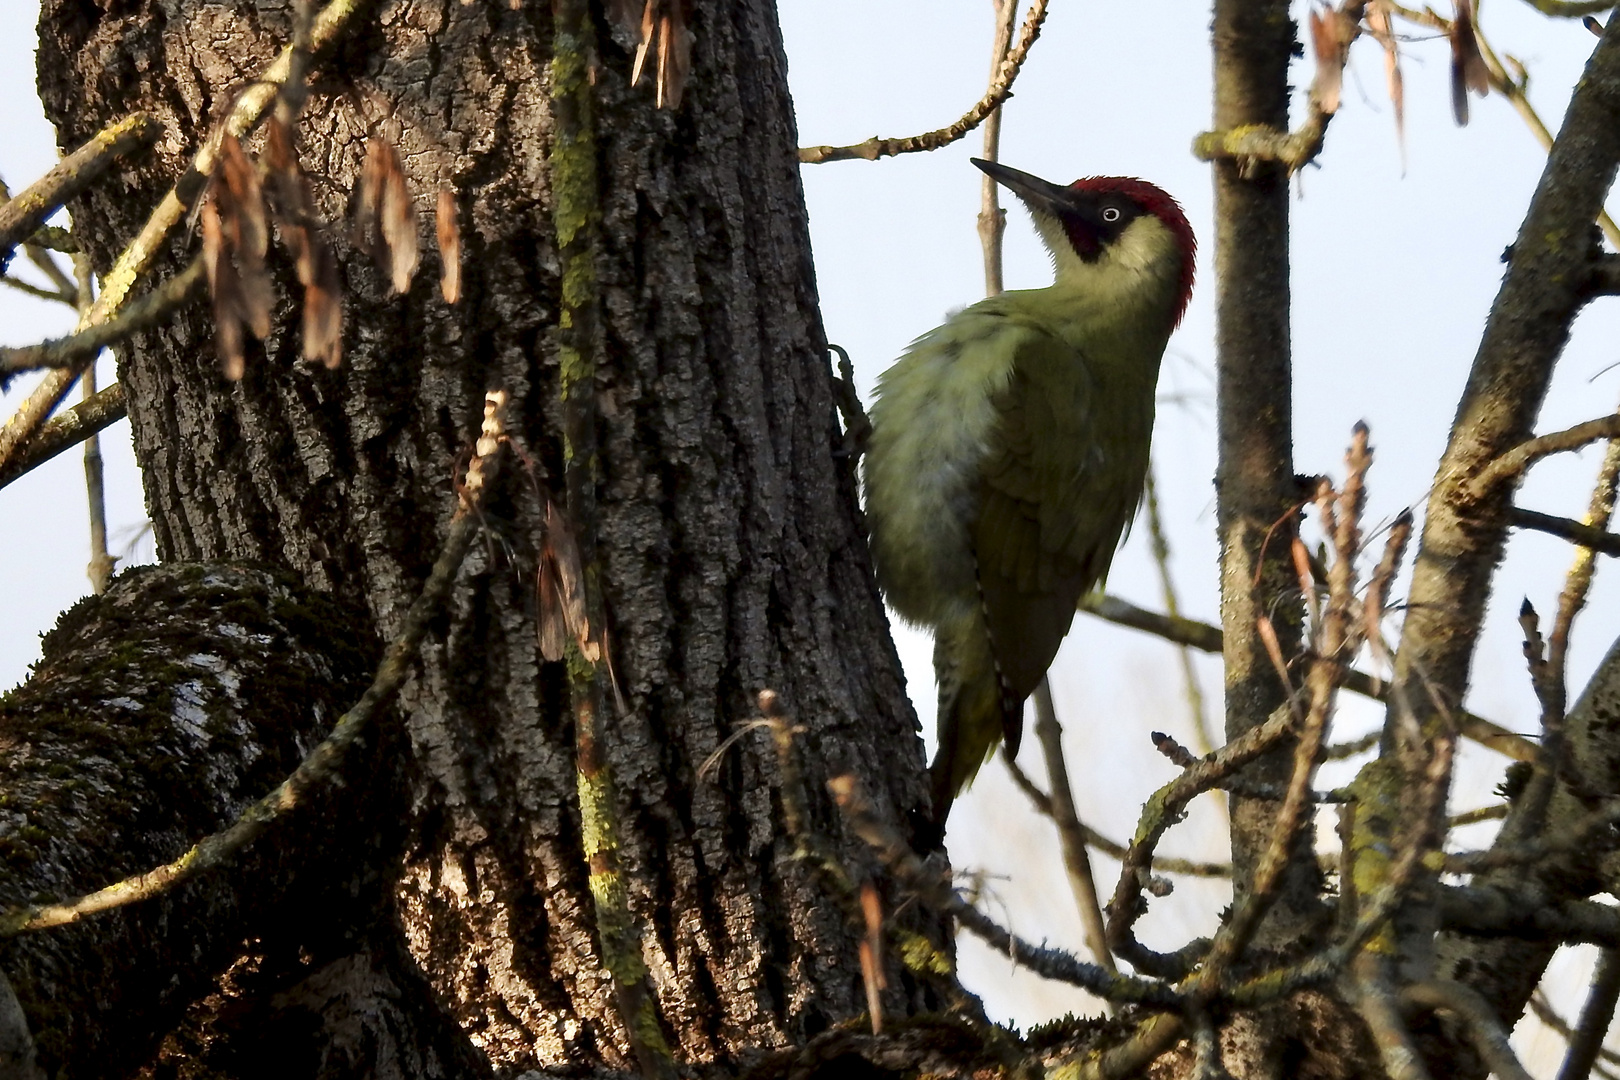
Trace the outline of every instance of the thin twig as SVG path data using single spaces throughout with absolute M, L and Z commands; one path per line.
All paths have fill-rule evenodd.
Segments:
M 1499 803 L 1452 815 L 1448 820 L 1448 830 L 1486 821 L 1493 820 L 1500 820 L 1506 816 L 1510 808 L 1510 803 Z
M 551 152 L 552 212 L 562 278 L 570 283 L 562 294 L 557 341 L 566 515 L 577 543 L 577 566 L 566 571 L 577 580 L 565 590 L 580 596 L 578 622 L 567 636 L 565 656 L 574 733 L 577 795 L 598 946 L 630 1048 L 644 1080 L 673 1080 L 677 1069 L 660 1021 L 650 972 L 644 957 L 644 929 L 632 911 L 620 859 L 622 826 L 617 789 L 609 758 L 612 663 L 598 549 L 597 367 L 600 357 L 600 293 L 596 265 L 596 224 L 600 212 L 595 111 L 595 21 L 589 0 L 554 0 L 552 7 L 552 49 L 549 97 L 554 133 Z
M 1516 527 L 1538 531 L 1561 538 L 1611 557 L 1620 556 L 1620 535 L 1576 520 L 1544 514 L 1516 506 L 1511 509 L 1511 524 Z
M 1158 500 L 1155 469 L 1150 464 L 1144 487 L 1144 501 L 1151 551 L 1158 574 L 1165 611 L 1171 620 L 1181 619 L 1179 600 L 1170 568 L 1170 550 Z M 1207 755 L 1214 751 L 1216 744 L 1210 725 L 1204 696 L 1189 646 L 1177 643 L 1177 656 L 1181 670 L 1186 700 L 1196 742 L 1200 754 Z
M 205 871 L 221 865 L 264 833 L 270 824 L 304 802 L 316 787 L 339 780 L 346 754 L 411 674 L 416 653 L 454 584 L 455 577 L 479 527 L 478 503 L 496 464 L 495 456 L 504 435 L 502 415 L 506 401 L 505 391 L 493 391 L 486 396 L 483 427 L 462 486 L 462 500 L 453 517 L 439 556 L 421 592 L 408 610 L 401 629 L 388 648 L 373 681 L 357 703 L 338 720 L 330 734 L 273 791 L 248 807 L 232 825 L 202 840 L 172 862 L 64 903 L 20 906 L 0 912 L 0 938 L 75 923 L 89 916 L 159 895 Z
M 10 460 L 0 467 L 0 488 L 7 486 L 40 465 L 127 416 L 127 405 L 122 384 L 116 383 L 91 399 L 64 411 L 50 421 Z
M 1202 953 L 1203 942 L 1195 942 L 1173 954 L 1156 954 L 1137 941 L 1132 928 L 1147 906 L 1140 895 L 1156 845 L 1168 828 L 1177 821 L 1188 802 L 1284 739 L 1292 731 L 1292 714 L 1286 705 L 1277 709 L 1265 722 L 1250 729 L 1212 755 L 1201 759 L 1155 793 L 1144 806 L 1135 835 L 1122 863 L 1119 881 L 1106 908 L 1108 943 L 1113 953 L 1142 971 L 1178 978 L 1185 975 L 1193 958 Z
M 24 243 L 23 248 L 27 259 L 46 275 L 59 292 L 71 295 L 75 298 L 75 307 L 79 304 L 79 289 L 75 279 L 66 274 L 48 250 L 30 243 Z
M 1519 477 L 1534 463 L 1551 454 L 1578 450 L 1596 441 L 1620 438 L 1620 413 L 1590 420 L 1563 430 L 1525 441 L 1490 462 L 1467 486 L 1467 494 L 1474 499 L 1480 499 L 1499 483 Z
M 16 245 L 26 240 L 60 207 L 87 189 L 104 175 L 117 159 L 144 149 L 154 143 L 162 133 L 162 125 L 149 114 L 137 113 L 112 123 L 55 165 L 42 177 L 16 196 L 0 206 L 0 271 L 4 267 Z
M 874 137 L 862 143 L 848 146 L 820 146 L 801 148 L 798 153 L 801 164 L 854 159 L 876 160 L 881 157 L 938 149 L 962 138 L 981 123 L 1010 96 L 1013 83 L 1041 29 L 1048 6 L 1048 0 L 1033 0 L 1021 31 L 1019 41 L 1002 63 L 998 74 L 987 93 L 963 116 L 948 127 L 906 138 L 890 139 Z
M 1211 653 L 1222 653 L 1222 632 L 1220 628 L 1192 619 L 1170 617 L 1144 609 L 1112 595 L 1092 594 L 1080 602 L 1080 610 L 1108 621 Z M 1461 734 L 1486 747 L 1515 760 L 1534 761 L 1538 752 L 1535 743 L 1488 720 L 1468 712 L 1453 710 Z M 1345 672 L 1343 689 L 1381 701 L 1388 701 L 1389 688 L 1384 683 L 1363 672 L 1352 669 Z
M 1475 874 L 1498 868 L 1526 865 L 1541 862 L 1552 856 L 1582 850 L 1620 822 L 1620 800 L 1604 808 L 1590 813 L 1561 829 L 1540 835 L 1524 844 L 1493 847 L 1487 850 L 1446 855 L 1445 869 L 1448 873 Z
M 1250 124 L 1229 130 L 1204 132 L 1194 139 L 1192 152 L 1199 160 L 1212 161 L 1222 158 L 1236 160 L 1249 169 L 1262 160 L 1280 164 L 1289 176 L 1315 159 L 1323 147 L 1328 126 L 1337 109 L 1336 93 L 1333 100 L 1325 100 L 1319 89 L 1324 84 L 1320 72 L 1308 96 L 1306 121 L 1293 132 L 1284 132 L 1262 125 Z M 1329 13 L 1349 28 L 1351 42 L 1357 34 L 1366 0 L 1346 0 L 1341 9 Z M 1346 41 L 1335 57 L 1318 57 L 1318 63 L 1337 64 L 1337 79 L 1341 81 L 1350 42 Z
M 1448 734 L 1435 740 L 1433 753 L 1425 770 L 1404 833 L 1395 845 L 1397 853 L 1376 892 L 1363 898 L 1357 886 L 1358 911 L 1353 928 L 1332 946 L 1297 963 L 1275 969 L 1228 988 L 1218 996 L 1228 1004 L 1239 1007 L 1252 1007 L 1281 999 L 1301 989 L 1337 978 L 1351 963 L 1360 959 L 1368 943 L 1376 936 L 1389 934 L 1386 924 L 1405 899 L 1416 872 L 1434 848 L 1436 842 L 1429 824 L 1444 801 L 1456 740 Z M 1380 838 L 1361 836 L 1372 831 L 1358 821 L 1354 824 L 1357 848 L 1367 843 L 1383 844 Z M 1386 759 L 1379 759 L 1363 769 L 1358 784 L 1371 770 L 1392 768 Z M 1380 955 L 1392 947 L 1392 942 L 1379 942 Z M 1379 863 L 1386 857 L 1384 850 L 1373 853 Z M 1443 896 L 1448 888 L 1441 886 Z
M 1048 678 L 1043 677 L 1034 692 L 1037 719 L 1035 730 L 1047 764 L 1050 788 L 1051 819 L 1057 828 L 1066 872 L 1077 904 L 1088 946 L 1096 963 L 1110 972 L 1118 971 L 1107 945 L 1105 926 L 1085 839 L 1073 800 L 1072 790 L 1062 743 L 1062 729 L 1056 717 Z
M 1508 100 L 1544 151 L 1551 151 L 1554 139 L 1529 100 L 1528 91 L 1528 75 L 1521 70 L 1522 78 L 1516 79 L 1509 74 L 1492 47 L 1477 18 L 1473 26 L 1475 38 L 1488 72 L 1491 88 Z M 1596 220 L 1611 245 L 1620 247 L 1620 227 L 1601 205 Z M 1452 34 L 1451 22 L 1426 9 L 1427 23 L 1445 33 Z M 1528 0 L 1534 4 L 1539 0 Z
M 93 434 L 84 440 L 84 461 L 89 529 L 90 558 L 87 569 L 94 595 L 106 592 L 117 562 L 108 554 L 104 470 L 98 435 Z M 73 258 L 80 312 L 87 311 L 93 302 L 93 272 L 87 253 L 78 253 Z M 89 403 L 96 395 L 96 367 L 93 363 L 86 368 L 82 381 L 83 400 Z
M 878 815 L 850 775 L 829 779 L 827 786 L 857 836 L 861 837 L 896 880 L 934 911 L 957 920 L 960 925 L 998 951 L 1045 978 L 1070 983 L 1109 1001 L 1171 1009 L 1179 1008 L 1183 998 L 1165 983 L 1106 971 L 1098 965 L 1082 962 L 1062 950 L 1033 945 L 1008 932 L 960 897 L 941 873 L 931 871 L 885 819 Z
M 1328 761 L 1348 759 L 1371 749 L 1377 745 L 1381 737 L 1381 731 L 1372 731 L 1358 738 L 1327 746 L 1323 752 L 1323 760 Z
M 38 299 L 59 303 L 72 307 L 76 305 L 73 294 L 41 287 L 9 275 L 0 276 L 0 284 Z
M 131 303 L 116 317 L 93 325 L 69 336 L 27 346 L 0 348 L 0 380 L 18 372 L 42 368 L 75 368 L 94 358 L 101 350 L 126 340 L 135 333 L 163 323 L 198 293 L 206 277 L 202 257 L 197 257 L 185 270 L 164 282 L 151 292 Z
M 1156 874 L 1176 874 L 1188 876 L 1220 878 L 1231 876 L 1232 870 L 1230 863 L 1202 862 L 1155 854 L 1151 862 L 1151 871 Z M 1038 813 L 1050 818 L 1052 811 L 1050 797 L 1036 785 L 1015 762 L 1004 755 L 999 755 L 1015 785 L 1029 797 Z M 1080 821 L 1079 828 L 1086 844 L 1117 860 L 1123 860 L 1128 849 L 1124 846 Z
M 1531 996 L 1528 1003 L 1530 1009 L 1541 1022 L 1567 1041 L 1571 1039 L 1573 1033 L 1569 1024 L 1560 1017 L 1543 995 L 1542 991 L 1538 989 Z M 1598 1056 L 1600 1060 L 1615 1065 L 1620 1065 L 1620 1054 L 1599 1045 Z M 1591 1070 L 1604 1077 L 1612 1077 L 1617 1074 L 1598 1065 L 1594 1064 Z
M 1002 244 L 1007 213 L 999 206 L 999 184 L 987 174 L 981 178 L 981 208 L 977 218 L 977 226 L 983 257 L 986 294 L 992 296 L 1003 292 L 1003 269 Z M 992 90 L 1010 49 L 1017 10 L 1017 0 L 993 0 L 996 10 L 996 24 L 992 47 L 991 84 Z M 982 156 L 985 161 L 998 162 L 1002 113 L 999 105 L 984 119 Z

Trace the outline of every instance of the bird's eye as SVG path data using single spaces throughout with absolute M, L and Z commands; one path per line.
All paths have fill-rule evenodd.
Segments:
M 1117 222 L 1121 217 L 1121 211 L 1116 207 L 1110 206 L 1102 209 L 1101 213 L 1101 217 L 1104 222 L 1111 223 Z

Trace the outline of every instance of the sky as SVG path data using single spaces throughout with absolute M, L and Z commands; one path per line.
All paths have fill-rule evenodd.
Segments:
M 1351 425 L 1366 420 L 1376 449 L 1367 519 L 1376 524 L 1423 503 L 1511 243 L 1545 159 L 1512 107 L 1499 97 L 1475 102 L 1468 128 L 1451 121 L 1445 41 L 1405 42 L 1406 150 L 1397 145 L 1379 48 L 1368 40 L 1353 47 L 1341 108 L 1318 163 L 1299 176 L 1292 208 L 1296 471 L 1339 475 Z M 1088 174 L 1138 175 L 1180 199 L 1203 243 L 1192 305 L 1164 360 L 1154 458 L 1180 602 L 1189 615 L 1219 621 L 1212 477 L 1215 460 L 1211 181 L 1188 147 L 1210 120 L 1209 10 L 1203 5 L 1157 0 L 1112 4 L 1055 0 L 1004 114 L 1001 160 L 1060 183 Z M 912 339 L 984 293 L 977 234 L 979 133 L 930 154 L 803 167 L 826 333 L 851 353 L 863 394 Z M 801 143 L 809 145 L 913 134 L 952 123 L 984 92 L 992 21 L 989 0 L 779 0 Z M 1051 672 L 1081 818 L 1112 837 L 1128 838 L 1143 799 L 1175 774 L 1146 738 L 1156 728 L 1192 742 L 1174 654 L 1161 642 L 1081 616 Z M 86 592 L 87 531 L 80 455 L 69 452 L 0 493 L 0 686 L 22 680 L 57 612 Z M 992 761 L 953 813 L 948 843 L 958 871 L 977 874 L 982 903 L 1024 936 L 1082 950 L 1080 927 L 1052 832 Z M 1545 535 L 1517 533 L 1497 578 L 1467 706 L 1519 732 L 1534 732 L 1537 709 L 1522 662 L 1516 609 L 1527 596 L 1550 622 L 1572 549 Z M 1517 0 L 1489 0 L 1480 21 L 1498 52 L 1517 55 L 1532 74 L 1530 99 L 1554 131 L 1595 38 L 1577 22 L 1547 20 Z M 5 102 L 0 175 L 16 191 L 49 167 L 57 151 L 32 89 L 34 0 L 7 0 L 0 16 L 0 102 Z M 1620 311 L 1611 299 L 1588 307 L 1561 362 L 1539 426 L 1546 432 L 1611 411 L 1620 397 Z M 1046 984 L 964 940 L 961 971 L 994 1017 L 1025 1025 L 1096 1005 L 1077 991 Z M 137 537 L 145 515 L 125 422 L 104 435 L 112 548 L 140 562 L 153 554 Z M 1162 949 L 1209 931 L 1230 890 L 1218 883 L 1182 879 L 1140 925 L 1144 941 Z M 1574 518 L 1584 512 L 1601 447 L 1538 464 L 1518 497 L 1519 505 Z M 1620 574 L 1604 565 L 1572 641 L 1570 686 L 1580 687 L 1620 632 Z M 0 289 L 0 344 L 23 344 L 70 329 L 71 312 Z M 1017 203 L 1009 199 L 1005 278 L 1010 289 L 1049 284 L 1051 265 Z M 1143 528 L 1136 528 L 1115 563 L 1108 589 L 1148 608 L 1163 607 Z M 1224 858 L 1224 818 L 1207 796 L 1161 846 L 1166 854 Z M 913 699 L 931 737 L 934 694 L 927 636 L 895 625 Z M 1470 745 L 1461 758 L 1454 809 L 1489 804 L 1505 760 Z M 1552 994 L 1566 1016 L 1577 1010 L 1592 962 L 1587 950 L 1565 950 L 1552 970 Z M 1347 700 L 1336 722 L 1341 738 L 1372 729 L 1382 715 L 1368 703 Z M 1533 1061 L 1549 1060 L 1553 1042 L 1529 1022 L 1515 1036 Z M 1219 708 L 1219 665 L 1199 663 L 1211 709 Z M 1021 765 L 1042 777 L 1035 740 L 1026 737 Z M 1118 865 L 1094 855 L 1105 896 Z M 1348 781 L 1353 765 L 1324 772 L 1323 787 Z M 1292 82 L 1308 86 L 1312 62 L 1299 61 Z M 33 382 L 20 378 L 3 404 L 13 405 Z M 1489 827 L 1477 827 L 1458 843 L 1484 844 Z M 116 376 L 104 359 L 102 385 Z

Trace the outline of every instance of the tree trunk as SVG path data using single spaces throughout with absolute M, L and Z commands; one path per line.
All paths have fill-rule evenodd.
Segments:
M 399 841 L 375 857 L 391 891 L 383 929 L 368 928 L 345 956 L 327 949 L 261 978 L 239 964 L 170 1044 L 169 1070 L 203 1058 L 229 1073 L 275 1061 L 283 1074 L 461 1075 L 455 1056 L 409 1048 L 408 1017 L 447 1015 L 492 1071 L 628 1065 L 628 1047 L 600 956 L 581 840 L 566 672 L 541 660 L 536 631 L 536 551 L 547 496 L 561 503 L 562 449 L 555 333 L 561 286 L 550 206 L 549 14 L 541 4 L 390 2 L 363 13 L 334 61 L 318 72 L 299 138 L 347 287 L 343 365 L 332 372 L 300 359 L 298 302 L 282 255 L 276 323 L 237 384 L 223 380 L 202 310 L 141 338 L 118 357 L 161 559 L 267 561 L 369 612 L 377 636 L 391 638 L 430 567 L 456 501 L 452 482 L 490 386 L 512 393 L 511 430 L 527 456 L 508 465 L 485 507 L 485 528 L 398 704 L 408 789 Z M 795 720 L 813 824 L 859 876 L 871 856 L 841 825 L 823 782 L 852 772 L 881 811 L 899 824 L 925 800 L 922 748 L 870 572 L 850 463 L 842 457 L 795 156 L 796 140 L 773 4 L 696 0 L 691 81 L 679 110 L 656 110 L 649 86 L 627 86 L 634 43 L 601 22 L 595 83 L 602 215 L 598 255 L 604 346 L 598 379 L 599 555 L 615 674 L 625 707 L 612 721 L 607 754 L 619 794 L 620 856 L 664 1028 L 679 1061 L 704 1062 L 798 1042 L 865 1011 L 858 936 L 781 825 L 777 761 L 764 733 L 747 734 L 702 776 L 699 768 L 753 712 L 757 691 L 774 688 Z M 100 190 L 73 207 L 76 229 L 104 268 L 223 111 L 290 36 L 290 4 L 45 0 L 39 54 L 41 92 L 64 147 L 136 108 L 160 117 L 168 134 L 123 190 Z M 461 303 L 440 300 L 432 254 L 406 297 L 396 297 L 340 221 L 370 138 L 397 144 L 418 211 L 427 219 L 441 184 L 455 185 L 465 248 Z M 933 988 L 892 964 L 884 1008 L 900 1014 L 941 1005 Z M 333 1049 L 345 1022 L 376 1036 Z

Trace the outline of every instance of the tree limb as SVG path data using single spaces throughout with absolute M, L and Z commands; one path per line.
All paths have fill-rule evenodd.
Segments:
M 1620 438 L 1620 414 L 1593 419 L 1557 432 L 1524 441 L 1495 457 L 1482 469 L 1463 492 L 1468 499 L 1482 500 L 1504 481 L 1518 478 L 1534 463 L 1551 454 L 1577 450 L 1599 440 Z
M 1112 595 L 1092 594 L 1082 600 L 1079 609 L 1103 619 L 1207 652 L 1220 653 L 1223 648 L 1223 635 L 1219 628 L 1191 619 L 1167 616 L 1138 607 Z M 1534 762 L 1538 751 L 1533 742 L 1489 720 L 1463 710 L 1454 710 L 1453 715 L 1460 727 L 1461 734 L 1482 745 L 1515 760 Z M 1345 673 L 1344 689 L 1381 701 L 1389 701 L 1389 683 L 1351 668 Z
M 1012 86 L 1034 42 L 1038 38 L 1046 13 L 1049 0 L 1033 0 L 1016 45 L 1001 64 L 999 72 L 984 96 L 957 121 L 945 128 L 906 138 L 871 138 L 862 143 L 845 146 L 820 146 L 800 148 L 799 162 L 812 164 L 830 161 L 855 159 L 876 160 L 882 157 L 937 149 L 961 139 L 1000 107 L 1011 94 Z
M 1592 983 L 1575 1031 L 1570 1035 L 1568 1050 L 1556 1080 L 1583 1080 L 1590 1075 L 1600 1053 L 1620 996 L 1620 950 L 1605 948 L 1600 953 Z
M 104 322 L 92 325 L 70 336 L 22 347 L 0 347 L 0 386 L 14 373 L 42 368 L 66 368 L 83 366 L 103 349 L 119 343 L 135 333 L 162 323 L 196 294 L 206 278 L 203 261 L 199 256 L 184 270 L 161 284 L 151 292 L 131 303 L 118 315 Z
M 1533 530 L 1552 535 L 1612 557 L 1620 556 L 1620 535 L 1572 519 L 1553 516 L 1515 506 L 1510 512 L 1510 522 L 1514 527 Z
M 97 182 L 118 159 L 149 147 L 162 135 L 162 125 L 146 113 L 137 113 L 112 123 L 79 148 L 65 157 L 28 188 L 0 206 L 0 273 L 4 270 L 16 246 L 25 241 L 59 208 Z
M 127 414 L 127 404 L 122 383 L 115 383 L 92 398 L 64 411 L 48 422 L 11 459 L 0 465 L 0 488 L 5 487 L 38 466 L 124 418 Z

